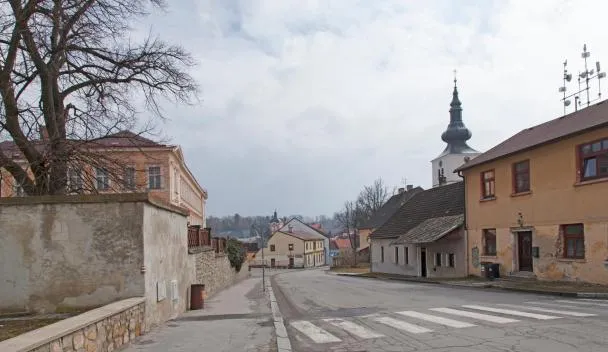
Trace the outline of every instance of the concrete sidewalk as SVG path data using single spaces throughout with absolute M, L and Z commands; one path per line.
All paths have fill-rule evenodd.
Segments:
M 262 290 L 261 277 L 252 273 L 252 277 L 218 293 L 205 302 L 204 310 L 191 311 L 145 335 L 124 351 L 129 352 L 165 352 L 169 351 L 184 352 L 196 351 L 219 352 L 231 352 L 235 351 L 252 352 L 273 352 L 277 350 L 273 319 L 268 298 Z

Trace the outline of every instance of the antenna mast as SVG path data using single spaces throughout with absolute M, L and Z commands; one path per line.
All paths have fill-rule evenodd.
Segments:
M 592 102 L 601 101 L 602 97 L 601 90 L 601 79 L 606 77 L 606 72 L 600 72 L 600 62 L 596 60 L 596 68 L 589 70 L 587 60 L 590 56 L 590 52 L 586 50 L 588 49 L 585 43 L 581 55 L 584 60 L 584 64 L 585 68 L 583 72 L 579 72 L 577 79 L 578 83 L 578 91 L 566 96 L 566 84 L 571 81 L 573 75 L 567 71 L 567 59 L 563 63 L 564 68 L 563 75 L 563 86 L 559 87 L 559 92 L 564 94 L 561 100 L 563 103 L 564 115 L 567 113 L 566 109 L 571 103 L 570 98 L 574 96 L 574 107 L 576 112 L 582 104 L 580 94 L 584 92 L 586 96 L 586 106 L 588 107 Z M 595 100 L 590 98 L 590 87 L 589 82 L 593 79 L 597 79 L 598 85 L 598 96 Z M 584 87 L 580 86 L 584 83 Z

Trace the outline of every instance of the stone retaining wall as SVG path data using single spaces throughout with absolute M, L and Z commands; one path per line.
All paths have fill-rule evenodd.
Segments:
M 204 248 L 197 253 L 192 254 L 194 257 L 196 268 L 196 279 L 197 283 L 205 285 L 205 290 L 208 297 L 209 297 L 241 280 L 250 276 L 248 264 L 244 262 L 239 272 L 232 268 L 228 257 L 223 253 L 216 253 L 213 248 Z
M 78 352 L 82 351 L 93 352 L 110 352 L 120 349 L 145 332 L 145 298 L 131 298 L 107 305 L 18 336 L 14 338 L 0 342 L 0 351 L 5 352 Z

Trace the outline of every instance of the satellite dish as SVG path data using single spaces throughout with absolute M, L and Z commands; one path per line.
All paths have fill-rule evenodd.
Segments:
M 571 100 L 565 100 L 564 103 L 565 106 L 569 106 L 571 102 L 569 101 Z
M 566 81 L 570 82 L 572 78 L 572 74 L 566 74 L 565 79 L 566 77 Z

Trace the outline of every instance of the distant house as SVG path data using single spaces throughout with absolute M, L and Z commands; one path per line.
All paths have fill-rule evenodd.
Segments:
M 428 190 L 417 192 L 408 200 L 381 226 L 370 235 L 371 247 L 371 271 L 376 272 L 426 277 L 458 277 L 465 276 L 466 271 L 464 221 L 464 182 L 458 182 L 432 188 Z
M 98 139 L 87 141 L 70 141 L 74 143 L 79 143 L 77 147 L 84 152 L 92 150 L 91 165 L 85 165 L 82 160 L 71 164 L 68 170 L 68 190 L 70 194 L 148 192 L 156 198 L 161 199 L 167 203 L 185 208 L 189 211 L 188 222 L 193 225 L 205 226 L 207 192 L 198 182 L 188 167 L 180 146 L 158 143 L 129 131 L 123 131 Z M 13 179 L 12 175 L 4 169 L 0 169 L 0 197 L 17 197 L 25 195 L 21 185 Z M 0 151 L 27 170 L 28 163 L 13 141 L 5 141 L 0 144 Z M 40 141 L 35 145 L 43 151 L 49 143 L 46 131 L 42 128 L 40 134 Z M 100 161 L 97 155 L 104 155 Z
M 357 251 L 361 251 L 369 247 L 368 236 L 376 229 L 382 225 L 409 199 L 415 194 L 423 190 L 421 187 L 414 187 L 411 185 L 407 185 L 406 188 L 399 188 L 398 193 L 389 198 L 374 214 L 357 229 L 359 238 Z
M 608 101 L 603 102 L 523 130 L 457 169 L 464 176 L 466 184 L 466 209 L 468 234 L 467 249 L 470 254 L 470 274 L 481 275 L 484 262 L 498 264 L 502 275 L 535 277 L 544 280 L 569 280 L 608 284 L 608 211 L 606 205 L 608 190 Z
M 331 266 L 339 266 L 348 264 L 352 264 L 344 261 L 352 257 L 352 247 L 350 239 L 346 238 L 339 237 L 335 237 L 330 240 L 331 262 Z
M 255 265 L 263 265 L 273 267 L 314 267 L 326 265 L 326 258 L 325 254 L 326 248 L 325 243 L 326 237 L 318 230 L 304 223 L 296 218 L 292 218 L 271 234 L 264 249 L 264 259 L 262 259 L 262 248 L 256 254 Z

